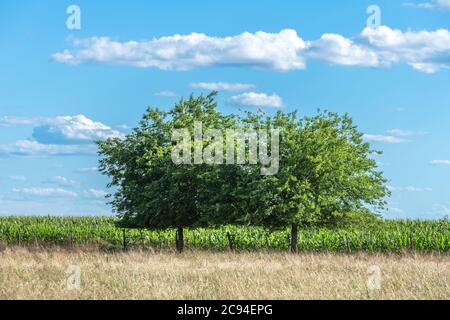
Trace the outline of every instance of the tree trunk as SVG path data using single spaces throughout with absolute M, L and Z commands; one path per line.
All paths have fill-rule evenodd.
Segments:
M 181 253 L 183 252 L 184 246 L 184 242 L 183 227 L 178 227 L 176 235 L 176 247 L 178 252 Z
M 297 253 L 298 249 L 298 226 L 294 224 L 291 227 L 291 233 L 290 244 L 291 252 L 293 253 Z

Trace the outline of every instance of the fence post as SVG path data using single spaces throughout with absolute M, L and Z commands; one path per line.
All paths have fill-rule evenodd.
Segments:
M 70 241 L 70 247 L 73 248 L 74 246 L 73 239 L 73 235 L 71 231 L 70 235 L 70 239 L 69 237 Z
M 233 244 L 232 239 L 230 232 L 227 232 L 227 237 L 229 245 L 229 248 L 232 252 L 233 248 Z
M 349 237 L 348 236 L 347 234 L 346 238 L 347 242 L 346 240 L 347 243 L 348 253 L 351 253 L 351 241 Z
M 127 230 L 123 229 L 123 250 L 125 251 L 127 248 L 126 235 L 126 231 Z
M 410 248 L 412 252 L 414 250 L 414 246 L 412 233 L 411 230 L 409 235 L 410 237 Z

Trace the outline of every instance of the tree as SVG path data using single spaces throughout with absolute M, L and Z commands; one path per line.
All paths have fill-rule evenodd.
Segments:
M 240 167 L 236 166 L 211 165 L 203 163 L 194 164 L 195 155 L 190 152 L 195 149 L 195 124 L 200 121 L 205 128 L 219 129 L 232 128 L 238 124 L 235 116 L 222 114 L 216 110 L 217 106 L 214 98 L 217 93 L 213 92 L 207 96 L 191 97 L 187 100 L 181 100 L 172 110 L 165 112 L 150 107 L 144 115 L 139 126 L 123 139 L 113 138 L 98 142 L 100 157 L 100 171 L 112 178 L 108 186 L 116 188 L 111 203 L 119 218 L 118 226 L 129 228 L 141 228 L 158 229 L 177 228 L 177 250 L 181 252 L 184 246 L 183 228 L 195 227 L 226 223 L 231 223 L 238 220 L 233 203 L 233 193 L 229 191 L 238 179 Z M 200 148 L 202 154 L 215 141 L 201 139 Z M 181 148 L 180 159 L 190 163 L 180 163 L 173 159 L 174 148 Z M 182 131 L 175 138 L 182 140 L 178 143 L 173 139 L 177 129 Z
M 370 149 L 370 145 L 362 140 L 362 135 L 347 114 L 342 117 L 335 113 L 319 111 L 318 115 L 298 120 L 295 112 L 288 114 L 279 112 L 273 117 L 264 117 L 260 114 L 247 113 L 246 123 L 261 128 L 270 128 L 277 127 L 282 129 L 280 148 L 280 161 L 278 174 L 274 176 L 258 176 L 254 173 L 249 193 L 249 199 L 259 199 L 260 206 L 253 203 L 255 210 L 250 219 L 252 223 L 275 228 L 291 227 L 291 240 L 290 247 L 293 252 L 297 251 L 298 228 L 322 225 L 334 225 L 344 220 L 347 214 L 356 212 L 365 213 L 368 207 L 380 209 L 385 205 L 385 198 L 389 193 L 385 185 L 386 181 L 381 172 L 377 170 L 377 162 L 370 158 L 371 153 L 381 153 Z
M 226 224 L 247 224 L 260 225 L 272 228 L 291 228 L 291 250 L 296 252 L 298 228 L 342 223 L 357 213 L 362 214 L 369 208 L 382 208 L 385 204 L 384 197 L 389 194 L 385 186 L 386 181 L 377 169 L 376 162 L 370 158 L 372 151 L 348 115 L 341 116 L 330 112 L 320 112 L 315 116 L 298 119 L 296 113 L 287 114 L 280 112 L 271 117 L 249 112 L 243 117 L 221 114 L 214 99 L 217 93 L 213 92 L 205 97 L 183 99 L 168 111 L 149 108 L 136 128 L 123 139 L 113 138 L 99 142 L 100 171 L 112 178 L 108 186 L 115 189 L 111 203 L 119 218 L 118 225 L 126 228 L 177 229 L 177 250 L 181 252 L 184 246 L 183 229 L 204 226 L 216 226 Z M 223 140 L 223 134 L 226 129 L 257 130 L 281 129 L 279 171 L 272 175 L 261 175 L 263 164 L 249 164 L 247 153 L 245 163 L 224 163 L 224 159 L 216 156 L 235 149 L 234 141 Z M 268 150 L 272 150 L 273 139 L 265 142 Z M 259 140 L 259 152 L 264 147 Z

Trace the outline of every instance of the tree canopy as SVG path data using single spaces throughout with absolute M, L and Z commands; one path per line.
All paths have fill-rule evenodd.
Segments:
M 373 208 L 383 208 L 388 191 L 385 185 L 386 181 L 371 156 L 372 151 L 348 115 L 340 116 L 336 113 L 319 111 L 315 116 L 298 118 L 296 113 L 279 112 L 272 116 L 249 112 L 243 115 L 225 114 L 218 111 L 214 93 L 208 95 L 183 99 L 167 112 L 148 107 L 138 127 L 124 138 L 112 138 L 99 142 L 100 171 L 112 178 L 108 186 L 115 189 L 111 203 L 119 218 L 119 225 L 123 227 L 161 229 L 178 228 L 178 240 L 182 241 L 182 230 L 186 227 L 213 226 L 224 224 L 251 224 L 274 228 L 292 227 L 291 246 L 295 246 L 297 228 L 302 227 L 327 224 L 331 225 L 343 220 L 347 213 L 363 212 Z M 261 174 L 267 163 L 250 161 L 250 137 L 245 134 L 243 139 L 247 143 L 244 161 L 231 161 L 219 157 L 221 152 L 237 157 L 235 140 L 222 139 L 221 134 L 227 128 L 243 134 L 249 130 L 261 130 L 280 129 L 277 171 L 272 174 Z M 259 135 L 258 153 L 262 161 L 261 147 L 271 149 L 277 140 L 268 140 L 262 144 Z M 201 160 L 195 152 L 201 150 Z M 199 133 L 198 122 L 202 125 Z

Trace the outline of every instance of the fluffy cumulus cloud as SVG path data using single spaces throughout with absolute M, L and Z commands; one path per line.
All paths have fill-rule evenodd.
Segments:
M 246 92 L 241 94 L 230 97 L 230 99 L 234 104 L 246 106 L 272 107 L 278 108 L 283 106 L 283 101 L 281 97 L 275 94 L 269 95 L 265 93 Z
M 305 42 L 297 34 L 295 30 L 285 29 L 278 33 L 257 32 L 253 34 L 246 32 L 235 36 L 223 37 L 213 37 L 200 33 L 192 33 L 188 35 L 176 35 L 158 38 L 147 41 L 133 41 L 123 42 L 115 41 L 107 37 L 96 37 L 80 40 L 75 40 L 73 44 L 76 49 L 74 51 L 68 50 L 53 54 L 53 60 L 69 64 L 77 64 L 85 62 L 96 63 L 103 63 L 141 67 L 154 67 L 166 70 L 186 70 L 198 67 L 225 65 L 233 66 L 240 65 L 249 65 L 265 69 L 285 70 L 300 69 L 304 68 L 304 63 L 300 51 L 305 48 Z
M 386 26 L 382 26 L 376 29 L 366 28 L 361 35 L 361 39 L 366 41 L 366 45 L 376 52 L 382 64 L 389 65 L 396 62 L 405 62 L 415 69 L 423 72 L 432 73 L 437 71 L 442 68 L 450 68 L 450 32 L 445 29 L 441 29 L 434 31 L 421 31 L 415 32 L 411 31 L 403 32 L 399 30 L 394 30 Z
M 110 137 L 123 137 L 121 132 L 106 125 L 92 120 L 83 115 L 76 115 L 74 116 L 60 116 L 52 118 L 44 118 L 4 117 L 0 118 L 0 125 L 8 126 L 17 125 L 30 125 L 34 127 L 31 138 L 20 140 L 13 143 L 0 145 L 0 156 L 11 155 L 25 155 L 29 156 L 42 155 L 48 156 L 65 155 L 95 154 L 97 149 L 93 142 L 97 140 L 103 140 Z
M 356 44 L 355 42 L 340 35 L 336 34 L 323 34 L 319 40 L 312 41 L 308 43 L 308 49 L 305 53 L 309 59 L 322 60 L 337 65 L 355 66 L 374 67 L 382 65 L 383 63 L 380 59 L 379 55 L 369 47 Z
M 269 33 L 261 31 L 254 33 L 246 32 L 238 35 L 225 37 L 212 37 L 197 32 L 186 35 L 176 35 L 158 38 L 147 41 L 135 41 L 121 42 L 105 37 L 97 37 L 75 40 L 72 48 L 53 54 L 53 59 L 58 62 L 69 64 L 93 63 L 123 65 L 146 68 L 151 67 L 167 70 L 187 70 L 198 67 L 241 66 L 268 70 L 285 71 L 304 69 L 308 60 L 319 60 L 336 65 L 368 67 L 388 67 L 396 63 L 405 63 L 419 71 L 431 73 L 450 67 L 450 33 L 446 28 L 433 31 L 403 31 L 385 26 L 374 28 L 367 28 L 351 39 L 338 34 L 327 33 L 315 40 L 304 40 L 293 29 L 284 29 L 277 33 Z M 449 6 L 449 0 L 438 0 L 435 4 L 443 7 Z
M 190 85 L 192 88 L 201 89 L 220 91 L 242 91 L 254 88 L 256 86 L 252 84 L 241 83 L 237 83 L 215 82 L 199 82 L 197 83 L 191 83 Z
M 39 142 L 53 144 L 60 144 L 91 143 L 92 141 L 101 140 L 111 137 L 121 137 L 121 133 L 100 122 L 96 122 L 83 115 L 77 115 L 75 116 L 59 116 L 55 118 L 49 119 L 47 123 L 34 128 L 33 137 Z

